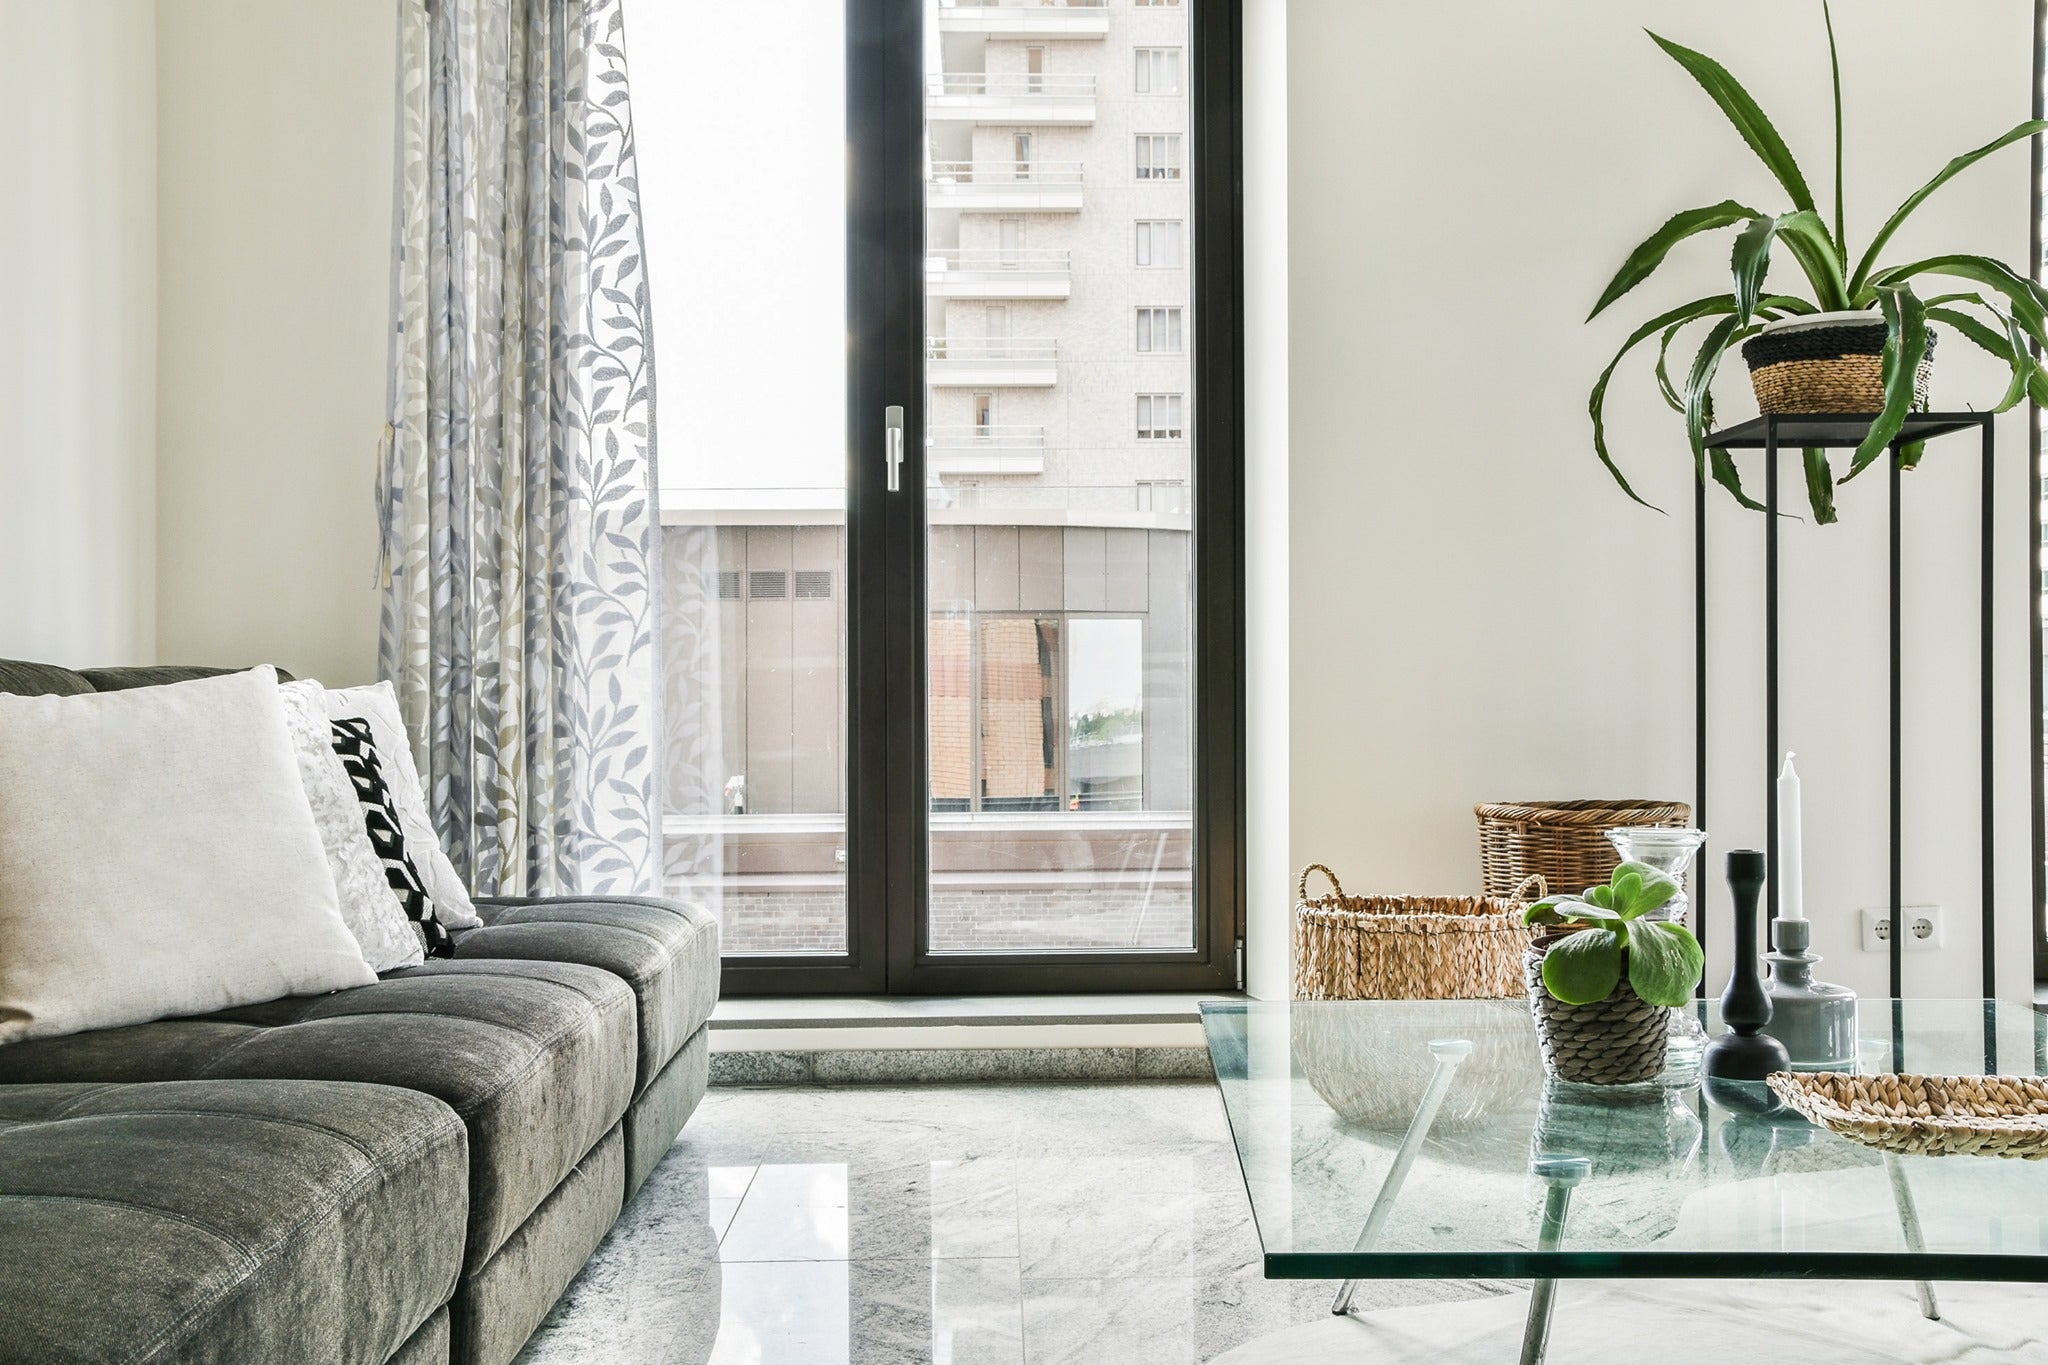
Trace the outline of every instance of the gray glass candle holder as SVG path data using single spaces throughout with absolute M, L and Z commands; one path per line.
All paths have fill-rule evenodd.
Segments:
M 1849 1071 L 1857 1065 L 1857 996 L 1847 986 L 1813 980 L 1812 971 L 1821 958 L 1809 952 L 1812 922 L 1802 919 L 1778 918 L 1771 928 L 1775 950 L 1764 956 L 1770 967 L 1766 988 L 1772 1007 L 1769 1021 L 1760 1031 L 1782 1042 L 1796 1071 Z

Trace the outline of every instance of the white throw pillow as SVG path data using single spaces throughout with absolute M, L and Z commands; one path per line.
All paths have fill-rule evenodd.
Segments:
M 339 913 L 337 894 L 288 739 L 275 671 L 266 668 L 169 685 L 72 696 L 0 696 L 0 1043 L 105 1028 L 360 985 L 376 980 Z
M 334 719 L 364 718 L 370 724 L 381 770 L 400 817 L 406 850 L 423 875 L 436 918 L 448 928 L 472 928 L 481 924 L 463 881 L 444 851 L 428 813 L 426 797 L 392 684 L 385 681 L 372 685 L 326 691 L 329 716 Z
M 425 949 L 391 889 L 382 863 L 370 841 L 355 788 L 332 744 L 332 729 L 321 684 L 309 680 L 281 684 L 280 695 L 299 773 L 338 893 L 340 912 L 373 972 L 422 963 Z

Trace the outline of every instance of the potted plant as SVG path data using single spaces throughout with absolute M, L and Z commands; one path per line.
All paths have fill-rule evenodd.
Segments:
M 1942 254 L 1886 265 L 1884 250 L 1909 216 L 1958 174 L 1999 150 L 2048 129 L 2048 121 L 2026 121 L 1948 163 L 1899 207 L 1856 254 L 1850 250 L 1844 213 L 1840 71 L 1830 14 L 1823 3 L 1834 95 L 1835 161 L 1832 227 L 1823 219 L 1799 164 L 1759 105 L 1724 66 L 1651 32 L 1650 37 L 1706 91 L 1790 199 L 1789 209 L 1766 213 L 1732 199 L 1675 214 L 1630 253 L 1589 314 L 1589 322 L 1655 272 L 1675 245 L 1701 233 L 1738 228 L 1731 255 L 1732 290 L 1664 310 L 1634 330 L 1594 385 L 1590 402 L 1595 452 L 1625 493 L 1645 506 L 1609 455 L 1603 417 L 1605 392 L 1618 364 L 1634 347 L 1657 340 L 1656 380 L 1667 403 L 1684 416 L 1698 478 L 1709 472 L 1746 508 L 1763 508 L 1744 492 L 1732 458 L 1703 444 L 1714 419 L 1710 384 L 1728 348 L 1743 345 L 1763 411 L 1819 411 L 1876 414 L 1844 477 L 1855 477 L 1893 441 L 1913 407 L 1924 405 L 1936 320 L 2009 367 L 2012 376 L 1995 410 L 2004 411 L 2028 396 L 2048 404 L 2048 378 L 2031 347 L 2048 348 L 2048 292 L 2009 265 L 1981 255 Z M 1825 451 L 1808 449 L 1803 457 L 1810 503 L 1818 523 L 1835 522 L 1833 474 Z M 1766 278 L 1776 250 L 1789 254 L 1805 279 L 1803 293 L 1766 292 Z M 1670 369 L 1674 341 L 1696 323 L 1708 326 L 1680 379 Z M 1914 286 L 1937 279 L 1962 282 L 1962 287 L 1924 296 Z M 1902 467 L 1918 462 L 1919 444 L 1901 446 Z
M 1677 895 L 1677 882 L 1644 863 L 1629 861 L 1618 865 L 1608 884 L 1589 887 L 1582 896 L 1539 900 L 1524 911 L 1524 923 L 1541 930 L 1525 957 L 1526 980 L 1544 1059 L 1551 1074 L 1562 1081 L 1603 1086 L 1652 1081 L 1663 1068 L 1671 1009 L 1689 1003 L 1704 971 L 1704 954 L 1696 938 L 1683 923 L 1646 917 Z

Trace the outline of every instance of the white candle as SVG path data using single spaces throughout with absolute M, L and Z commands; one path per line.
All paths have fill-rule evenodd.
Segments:
M 1788 750 L 1777 780 L 1778 816 L 1777 838 L 1780 917 L 1793 920 L 1803 919 L 1801 800 L 1800 780 L 1793 766 L 1794 754 Z

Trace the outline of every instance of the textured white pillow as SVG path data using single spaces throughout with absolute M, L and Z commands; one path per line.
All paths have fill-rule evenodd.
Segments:
M 370 841 L 355 788 L 332 744 L 332 729 L 321 684 L 308 680 L 281 684 L 280 695 L 299 773 L 338 893 L 340 913 L 373 972 L 422 963 L 425 950 L 391 888 L 382 863 Z
M 444 851 L 428 813 L 426 798 L 392 684 L 385 681 L 372 685 L 325 691 L 330 718 L 336 719 L 362 718 L 370 723 L 379 763 L 399 816 L 407 853 L 420 871 L 437 920 L 449 928 L 478 927 L 481 923 L 463 881 Z
M 375 979 L 339 913 L 337 894 L 292 753 L 274 670 L 261 669 L 176 684 L 73 696 L 0 696 L 0 1043 L 110 1027 L 371 983 Z

